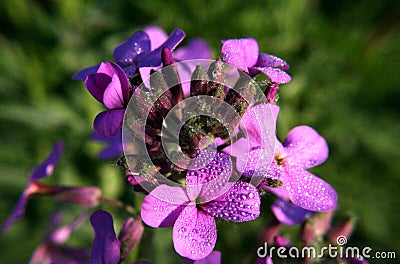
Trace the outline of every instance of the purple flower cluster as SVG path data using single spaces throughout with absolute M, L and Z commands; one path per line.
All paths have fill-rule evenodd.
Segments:
M 324 162 L 328 156 L 328 145 L 324 138 L 309 126 L 299 126 L 292 129 L 282 143 L 276 138 L 275 127 L 279 111 L 275 98 L 279 85 L 291 82 L 291 77 L 286 72 L 289 68 L 288 63 L 276 56 L 259 52 L 258 42 L 251 38 L 222 40 L 221 59 L 214 61 L 209 72 L 201 72 L 197 67 L 189 70 L 193 77 L 190 83 L 176 85 L 169 91 L 162 94 L 152 107 L 142 134 L 153 167 L 142 161 L 143 154 L 138 151 L 131 157 L 121 160 L 128 183 L 145 196 L 140 208 L 133 209 L 136 219 L 130 218 L 125 221 L 118 238 L 115 233 L 113 219 L 109 213 L 101 210 L 94 212 L 89 219 L 94 231 L 94 241 L 90 256 L 84 254 L 77 257 L 64 258 L 61 246 L 79 225 L 81 218 L 63 229 L 65 233 L 60 240 L 55 239 L 55 234 L 62 234 L 54 227 L 33 257 L 34 261 L 82 263 L 90 259 L 90 263 L 122 263 L 141 238 L 144 231 L 141 221 L 153 228 L 172 227 L 172 239 L 175 250 L 183 259 L 185 263 L 221 263 L 221 252 L 214 250 L 217 240 L 217 224 L 215 218 L 237 223 L 257 219 L 261 213 L 261 196 L 268 192 L 278 196 L 271 208 L 274 220 L 260 235 L 262 240 L 286 246 L 291 242 L 279 233 L 282 225 L 303 225 L 304 242 L 315 241 L 317 227 L 306 227 L 310 220 L 321 214 L 328 214 L 336 208 L 337 194 L 331 185 L 306 170 Z M 114 49 L 114 62 L 108 61 L 85 69 L 72 76 L 77 80 L 81 80 L 91 95 L 107 109 L 95 116 L 93 140 L 109 144 L 98 155 L 103 159 L 110 159 L 120 156 L 125 147 L 134 148 L 123 144 L 123 121 L 131 99 L 141 94 L 141 83 L 148 81 L 149 74 L 163 70 L 180 62 L 196 59 L 211 59 L 211 50 L 203 40 L 197 39 L 188 42 L 186 46 L 176 49 L 186 35 L 181 29 L 175 29 L 169 36 L 159 27 L 148 27 L 142 31 L 138 31 Z M 161 133 L 167 113 L 175 106 L 189 97 L 206 96 L 216 98 L 236 109 L 240 122 L 235 125 L 233 133 L 229 135 L 219 122 L 205 116 L 189 119 L 181 129 L 180 147 L 193 163 L 188 167 L 172 163 L 162 146 Z M 100 203 L 108 201 L 97 187 L 88 186 L 84 187 L 51 186 L 38 182 L 41 178 L 51 175 L 61 155 L 64 146 L 59 141 L 54 147 L 49 157 L 32 172 L 28 183 L 14 211 L 2 227 L 2 233 L 17 219 L 23 215 L 29 197 L 34 194 L 47 194 L 59 200 L 73 202 L 88 207 L 97 207 Z M 264 92 L 266 99 L 261 103 L 247 102 L 239 95 L 220 83 L 211 81 L 210 76 L 220 78 L 222 71 L 219 67 L 223 63 L 229 64 L 251 80 L 259 74 L 266 75 L 268 84 Z M 155 172 L 163 174 L 166 178 L 174 180 L 176 184 L 154 181 L 147 176 Z M 271 256 L 257 259 L 255 263 L 272 263 Z M 209 77 L 206 81 L 193 78 L 204 75 Z M 126 208 L 130 207 L 114 201 L 110 203 Z M 179 76 L 178 70 L 173 68 L 174 77 Z M 336 234 L 345 228 L 338 228 Z

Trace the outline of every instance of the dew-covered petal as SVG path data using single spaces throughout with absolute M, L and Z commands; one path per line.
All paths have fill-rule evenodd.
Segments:
M 63 142 L 59 141 L 57 141 L 53 146 L 52 150 L 48 157 L 31 172 L 30 177 L 30 182 L 34 182 L 37 181 L 42 178 L 48 176 L 52 174 L 56 165 L 61 157 L 61 156 L 63 152 L 64 146 Z
M 141 67 L 152 67 L 157 66 L 161 64 L 161 53 L 163 48 L 165 47 L 172 51 L 173 50 L 174 50 L 179 43 L 185 38 L 185 33 L 180 29 L 175 29 L 168 38 L 161 46 L 154 50 L 153 51 L 139 54 L 138 55 L 135 60 L 138 66 Z
M 289 66 L 287 62 L 282 59 L 272 55 L 262 53 L 258 55 L 257 63 L 253 66 L 258 67 L 279 67 L 283 70 L 288 70 L 289 68 Z
M 201 205 L 201 208 L 207 212 L 212 216 L 221 218 L 229 221 L 238 222 L 249 221 L 255 219 L 259 216 L 260 212 L 260 197 L 258 192 L 256 188 L 252 185 L 248 183 L 239 181 L 233 184 L 233 185 L 229 190 L 219 197 L 205 204 Z
M 249 72 L 250 75 L 253 76 L 258 74 L 261 73 L 265 74 L 271 81 L 279 84 L 284 83 L 289 83 L 291 80 L 291 76 L 284 71 L 278 68 L 266 67 L 252 67 Z
M 275 132 L 276 124 L 276 120 L 275 116 L 277 111 L 271 104 L 260 104 L 253 107 L 249 107 L 246 111 L 242 118 L 240 122 L 240 127 L 243 132 L 245 136 L 249 141 L 250 149 L 257 148 L 269 148 L 275 144 L 276 139 Z
M 223 61 L 232 65 L 248 73 L 248 68 L 256 64 L 258 56 L 259 49 L 258 48 L 258 44 L 255 39 L 251 38 L 243 38 L 241 39 L 234 39 L 223 41 L 222 51 L 221 52 Z
M 165 227 L 172 226 L 179 215 L 183 209 L 189 201 L 188 197 L 183 189 L 178 187 L 173 187 L 165 185 L 160 185 L 153 190 L 150 194 L 146 196 L 142 204 L 141 216 L 143 221 L 148 225 L 154 227 Z
M 148 26 L 150 27 L 146 27 L 143 31 L 145 31 L 148 35 L 150 39 L 151 46 L 151 50 L 154 50 L 159 47 L 167 40 L 168 36 L 166 32 L 161 28 L 156 26 Z
M 237 156 L 245 155 L 245 153 L 250 151 L 250 145 L 248 141 L 244 138 L 240 138 L 232 144 L 222 150 L 222 152 L 234 157 L 239 157 Z
M 117 46 L 114 50 L 114 57 L 117 62 L 124 67 L 134 64 L 134 61 L 137 55 L 141 53 L 145 53 L 149 52 L 151 47 L 150 40 L 149 36 L 143 31 L 138 31 L 133 34 L 130 38 L 121 44 Z
M 197 38 L 199 39 L 193 39 L 188 42 L 188 44 L 178 49 L 173 53 L 173 57 L 177 60 L 180 61 L 198 59 L 211 59 L 212 57 L 212 53 L 210 48 L 208 44 L 202 39 Z
M 329 153 L 329 149 L 326 140 L 321 136 L 312 128 L 308 126 L 299 126 L 292 129 L 288 134 L 284 142 L 285 150 L 291 163 L 295 163 L 304 168 L 308 168 L 316 166 L 324 162 L 328 157 Z
M 120 129 L 122 125 L 123 120 L 125 111 L 125 109 L 111 109 L 113 110 L 104 111 L 98 114 L 95 119 L 94 122 L 94 127 L 95 133 L 99 135 L 104 137 L 108 137 L 116 135 Z
M 326 182 L 300 167 L 296 166 L 286 166 L 286 176 L 282 179 L 283 183 L 287 190 L 289 195 L 290 200 L 296 205 L 308 210 L 318 212 L 328 211 L 336 206 L 337 199 L 337 195 L 335 190 Z
M 278 221 L 286 225 L 291 226 L 302 223 L 303 222 L 308 218 L 312 216 L 313 212 L 306 210 L 291 203 L 284 199 L 280 198 L 279 197 L 271 207 L 271 209 Z
M 182 256 L 194 260 L 198 260 L 203 259 L 209 255 L 213 250 L 217 239 L 216 226 L 214 218 L 208 214 L 202 211 L 197 209 L 194 203 L 191 203 L 183 210 L 173 226 L 173 241 L 176 252 Z
M 95 65 L 90 67 L 89 67 L 82 70 L 72 76 L 73 81 L 74 80 L 81 81 L 85 81 L 86 77 L 91 74 L 95 74 L 97 71 L 100 65 Z
M 106 104 L 107 96 L 111 94 L 105 94 L 111 91 L 106 92 L 111 88 L 113 88 L 120 98 L 123 103 L 121 104 L 127 104 L 129 100 L 129 81 L 124 71 L 118 64 L 111 62 L 102 62 L 97 72 L 98 73 L 102 73 L 107 75 L 111 77 L 111 83 L 109 83 L 105 90 L 105 93 L 103 99 L 105 105 L 109 108 L 117 108 L 115 107 L 111 107 Z
M 274 148 L 267 148 L 261 149 L 255 149 L 242 155 L 237 157 L 236 163 L 236 167 L 239 172 L 244 176 L 248 178 L 257 177 L 265 177 L 269 171 L 269 169 L 274 157 Z
M 90 218 L 90 221 L 94 231 L 94 241 L 90 257 L 90 263 L 102 263 L 115 264 L 119 263 L 120 257 L 120 243 L 115 234 L 113 220 L 111 215 L 104 211 L 100 210 L 93 213 Z
M 85 86 L 92 96 L 101 103 L 103 103 L 103 98 L 104 92 L 111 81 L 112 79 L 109 75 L 102 73 L 96 73 L 87 76 L 84 82 Z
M 215 190 L 216 194 L 220 192 L 221 184 L 228 182 L 232 172 L 232 162 L 230 156 L 227 154 L 206 150 L 196 154 L 195 159 L 191 161 L 190 167 L 191 169 L 188 170 L 186 176 L 186 190 L 188 195 L 191 200 L 195 200 L 200 193 L 204 188 L 210 191 L 210 189 Z

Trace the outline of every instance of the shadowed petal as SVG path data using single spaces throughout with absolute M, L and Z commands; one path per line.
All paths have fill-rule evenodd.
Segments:
M 44 162 L 43 162 L 34 169 L 30 176 L 30 182 L 34 182 L 37 181 L 42 178 L 52 174 L 56 164 L 57 164 L 62 154 L 64 147 L 63 142 L 59 141 L 55 143 L 51 152 Z
M 28 202 L 29 195 L 27 195 L 26 191 L 24 191 L 18 202 L 10 216 L 8 218 L 1 227 L 0 234 L 6 231 L 13 223 L 15 221 L 24 215 L 27 202 Z
M 272 55 L 262 53 L 258 55 L 257 63 L 253 66 L 258 67 L 279 67 L 283 70 L 288 70 L 289 68 L 289 66 L 287 62 L 282 59 Z
M 133 34 L 130 38 L 118 46 L 114 50 L 114 57 L 116 61 L 124 67 L 128 66 L 134 63 L 134 61 L 138 54 L 145 52 L 145 53 L 150 51 L 150 39 L 148 35 L 143 31 L 138 31 Z
M 173 187 L 165 185 L 161 185 L 156 188 L 148 195 L 145 198 L 142 204 L 141 216 L 143 221 L 148 225 L 154 227 L 165 227 L 172 226 L 179 215 L 185 206 L 185 203 L 190 202 L 186 194 L 182 188 L 177 187 Z
M 94 121 L 94 127 L 95 133 L 101 136 L 106 137 L 113 136 L 117 134 L 120 129 L 122 125 L 125 109 L 113 109 L 106 111 L 102 112 L 97 115 Z
M 275 82 L 279 84 L 284 83 L 289 83 L 291 80 L 291 78 L 289 74 L 288 74 L 284 71 L 278 68 L 266 67 L 252 67 L 250 70 L 249 74 L 252 76 L 259 74 L 257 73 L 262 73 L 266 75 L 272 82 Z
M 248 68 L 253 66 L 257 62 L 258 52 L 259 52 L 258 45 L 255 39 L 251 38 L 243 38 L 241 39 L 235 39 L 223 41 L 222 51 L 222 57 L 223 61 L 232 65 L 248 73 Z
M 104 160 L 111 159 L 117 157 L 123 153 L 122 136 L 122 130 L 119 130 L 116 135 L 108 137 L 103 137 L 94 133 L 92 135 L 90 139 L 95 141 L 104 142 L 107 144 L 106 147 L 101 150 L 98 154 L 100 158 Z
M 287 175 L 282 179 L 283 183 L 287 190 L 289 195 L 290 200 L 296 205 L 308 210 L 313 211 L 320 212 L 327 211 L 335 207 L 337 200 L 337 196 L 336 192 L 328 183 L 312 174 L 300 167 L 292 166 L 287 166 L 286 169 Z
M 95 74 L 97 71 L 100 65 L 95 65 L 90 67 L 89 67 L 82 70 L 72 76 L 73 81 L 74 80 L 81 81 L 85 81 L 86 77 L 91 74 Z
M 254 219 L 258 217 L 260 213 L 260 197 L 258 192 L 256 188 L 252 185 L 248 183 L 244 182 L 236 182 L 228 191 L 216 199 L 201 206 L 201 208 L 213 216 L 221 218 L 229 221 L 238 222 L 249 221 Z
M 111 81 L 108 85 L 104 92 L 103 98 L 103 102 L 106 107 L 110 109 L 123 108 L 124 106 L 124 98 L 122 92 L 121 84 L 117 75 L 113 75 Z
M 215 221 L 213 217 L 202 211 L 197 209 L 194 204 L 189 204 L 181 213 L 175 223 L 173 230 L 173 241 L 176 252 L 182 256 L 194 260 L 204 259 L 206 257 L 213 251 L 217 238 Z
M 108 85 L 111 81 L 111 77 L 109 75 L 102 73 L 96 73 L 94 74 L 88 75 L 84 82 L 85 85 L 87 89 L 93 97 L 101 103 L 103 103 L 103 96 L 104 92 Z
M 308 168 L 316 166 L 324 162 L 327 158 L 329 154 L 329 151 L 327 143 L 324 138 L 317 133 L 314 129 L 308 126 L 299 126 L 292 129 L 288 134 L 284 142 L 285 151 L 286 151 L 291 162 L 295 163 L 304 168 Z
M 100 263 L 115 264 L 119 263 L 120 257 L 120 243 L 117 238 L 114 229 L 113 221 L 112 217 L 109 213 L 100 210 L 93 213 L 90 218 L 90 221 L 94 231 L 94 241 L 90 257 L 91 263 Z
M 211 49 L 210 49 L 208 44 L 202 39 L 193 39 L 188 42 L 188 44 L 176 50 L 173 54 L 174 58 L 179 61 L 198 59 L 210 59 L 212 58 L 212 54 Z
M 279 197 L 271 207 L 272 210 L 275 216 L 279 221 L 280 222 L 286 225 L 291 226 L 304 222 L 307 218 L 312 216 L 313 212 L 306 210 L 291 203 Z
M 97 72 L 98 73 L 103 73 L 111 77 L 111 82 L 108 86 L 105 91 L 110 90 L 110 86 L 113 82 L 115 87 L 115 82 L 119 82 L 119 88 L 117 89 L 118 97 L 120 97 L 122 102 L 123 102 L 122 105 L 127 104 L 129 100 L 129 81 L 124 71 L 118 64 L 111 62 L 105 62 L 100 64 L 100 66 Z M 105 93 L 103 101 L 105 102 L 107 98 Z M 110 107 L 105 103 L 106 106 L 110 108 L 116 108 L 114 107 Z

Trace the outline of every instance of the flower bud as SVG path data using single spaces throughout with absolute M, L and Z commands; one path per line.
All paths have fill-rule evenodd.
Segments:
M 121 244 L 121 250 L 120 248 L 121 254 L 120 261 L 124 260 L 132 249 L 140 240 L 144 231 L 144 227 L 140 218 L 136 220 L 132 218 L 128 218 L 124 223 L 119 234 L 118 238 Z

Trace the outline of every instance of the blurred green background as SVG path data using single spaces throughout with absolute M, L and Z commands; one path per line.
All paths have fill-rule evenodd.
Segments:
M 400 207 L 399 203 L 400 163 L 399 80 L 399 5 L 397 0 L 376 1 L 362 0 L 316 1 L 281 0 L 261 1 L 155 1 L 93 1 L 67 0 L 63 1 L 3 0 L 0 9 L 0 175 L 0 223 L 4 222 L 11 211 L 27 181 L 30 170 L 46 156 L 57 139 L 65 141 L 65 153 L 54 174 L 46 182 L 73 185 L 100 185 L 106 196 L 134 203 L 141 199 L 125 187 L 119 168 L 112 162 L 102 162 L 95 156 L 101 145 L 88 141 L 94 117 L 102 108 L 87 92 L 82 83 L 71 80 L 70 76 L 81 69 L 112 58 L 113 48 L 137 30 L 151 24 L 162 26 L 168 33 L 178 26 L 186 32 L 188 38 L 201 37 L 208 41 L 216 57 L 220 56 L 221 39 L 251 36 L 258 40 L 261 52 L 271 53 L 288 61 L 293 81 L 281 87 L 279 104 L 281 108 L 278 124 L 278 135 L 282 140 L 292 127 L 305 124 L 313 127 L 326 138 L 330 146 L 330 157 L 326 163 L 311 170 L 332 184 L 339 194 L 339 216 L 352 212 L 357 216 L 357 225 L 349 245 L 371 246 L 374 250 L 395 251 L 400 256 Z M 63 207 L 66 222 L 79 213 L 80 206 L 60 204 L 47 197 L 34 197 L 29 202 L 26 217 L 17 222 L 4 234 L 0 236 L 0 263 L 27 263 L 32 253 L 43 237 L 48 222 L 55 208 Z M 218 222 L 219 233 L 216 249 L 223 252 L 223 263 L 246 263 L 254 257 L 258 232 L 267 223 L 270 216 L 267 206 L 273 197 L 269 196 L 263 199 L 262 216 L 254 222 L 239 224 Z M 147 227 L 142 246 L 137 248 L 134 254 L 156 263 L 179 263 L 179 256 L 172 250 L 171 229 L 155 230 Z M 91 245 L 93 236 L 90 226 L 86 223 L 71 238 L 71 245 Z M 122 219 L 128 215 L 119 209 L 103 206 L 116 215 L 115 225 L 118 232 Z

